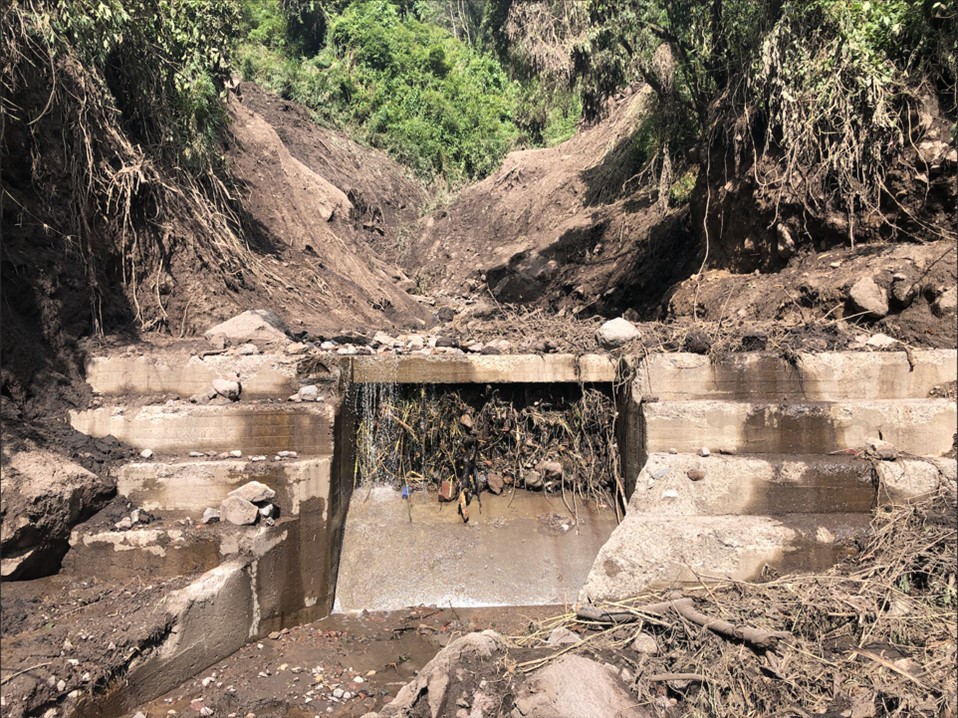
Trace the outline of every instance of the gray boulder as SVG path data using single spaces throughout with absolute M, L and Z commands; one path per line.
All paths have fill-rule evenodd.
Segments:
M 458 681 L 457 674 L 462 670 L 461 666 L 468 660 L 489 660 L 506 649 L 507 643 L 497 632 L 487 630 L 480 633 L 470 633 L 452 642 L 427 663 L 412 682 L 400 689 L 395 699 L 378 714 L 383 718 L 396 718 L 413 714 L 438 718 L 447 714 L 444 710 L 451 702 L 455 702 L 455 694 L 450 691 L 451 685 Z
M 242 391 L 242 387 L 239 381 L 219 378 L 213 380 L 212 384 L 213 388 L 217 394 L 233 401 L 239 400 Z
M 877 284 L 872 277 L 863 277 L 854 283 L 849 291 L 848 297 L 853 309 L 857 313 L 863 313 L 877 319 L 885 317 L 889 311 L 888 293 L 886 289 Z
M 2 575 L 3 580 L 31 579 L 59 571 L 61 559 L 67 549 L 71 528 L 94 513 L 115 494 L 115 484 L 72 461 L 50 451 L 25 447 L 5 453 L 0 488 L 0 547 Z
M 593 660 L 577 655 L 567 655 L 533 674 L 517 691 L 512 718 L 647 718 L 651 715 L 636 704 L 635 699 L 622 681 L 608 669 Z
M 638 328 L 626 319 L 620 317 L 606 322 L 596 331 L 596 339 L 599 345 L 606 349 L 614 349 L 624 345 L 640 336 Z
M 217 337 L 225 338 L 231 344 L 255 343 L 257 346 L 284 345 L 289 342 L 282 320 L 273 312 L 269 310 L 249 310 L 209 329 L 203 336 L 212 342 L 218 343 Z
M 259 510 L 253 503 L 239 496 L 230 494 L 226 497 L 221 504 L 219 510 L 220 516 L 225 520 L 235 525 L 250 525 L 256 522 L 259 515 Z
M 269 501 L 275 497 L 276 493 L 273 489 L 262 483 L 257 481 L 251 481 L 229 492 L 229 496 L 235 496 L 255 504 Z

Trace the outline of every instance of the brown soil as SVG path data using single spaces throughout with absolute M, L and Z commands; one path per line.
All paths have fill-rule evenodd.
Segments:
M 694 272 L 696 256 L 686 210 L 661 208 L 647 193 L 637 191 L 631 135 L 641 118 L 649 93 L 641 91 L 619 100 L 607 119 L 554 148 L 511 152 L 498 172 L 465 190 L 448 205 L 424 220 L 422 234 L 404 258 L 404 266 L 425 288 L 451 296 L 489 291 L 502 303 L 537 304 L 564 316 L 618 313 L 633 306 L 646 316 L 652 315 L 667 287 Z
M 166 613 L 153 610 L 163 596 L 189 582 L 187 578 L 153 581 L 147 576 L 122 584 L 105 583 L 96 577 L 74 575 L 3 584 L 2 638 L 0 644 L 3 655 L 3 715 L 13 718 L 44 715 L 51 708 L 68 710 L 76 707 L 82 699 L 111 682 L 115 676 L 125 671 L 133 657 L 161 643 L 171 629 Z
M 180 687 L 140 708 L 147 718 L 166 718 L 170 709 L 190 715 L 189 705 L 195 700 L 213 709 L 215 715 L 254 713 L 259 718 L 309 718 L 315 715 L 328 715 L 334 718 L 355 718 L 382 708 L 442 647 L 465 633 L 491 628 L 505 635 L 522 635 L 538 622 L 556 613 L 556 607 L 540 606 L 478 609 L 414 608 L 401 612 L 334 615 L 315 623 L 277 632 L 244 648 Z M 338 688 L 351 694 L 349 698 L 335 698 L 334 691 Z M 474 671 L 476 683 L 482 677 L 479 670 Z

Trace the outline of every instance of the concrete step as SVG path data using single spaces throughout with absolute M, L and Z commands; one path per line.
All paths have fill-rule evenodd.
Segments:
M 63 567 L 79 575 L 95 575 L 98 579 L 122 581 L 139 575 L 144 581 L 202 573 L 214 568 L 222 562 L 220 529 L 209 526 L 141 527 L 123 531 L 113 530 L 88 530 L 82 525 L 72 531 L 70 538 L 70 549 L 63 560 Z
M 689 515 L 775 515 L 871 512 L 876 500 L 875 470 L 869 461 L 852 457 L 800 456 L 710 456 L 705 458 L 687 454 L 653 454 L 640 474 L 628 508 L 629 512 L 654 514 L 658 516 Z
M 958 376 L 958 353 L 954 350 L 913 350 L 911 354 L 913 366 L 904 352 L 839 352 L 812 354 L 802 353 L 793 364 L 777 356 L 748 353 L 728 355 L 714 360 L 707 356 L 683 353 L 650 355 L 638 364 L 634 389 L 640 394 L 664 400 L 721 399 L 752 402 L 878 400 L 925 398 L 935 386 L 955 381 Z
M 239 402 L 227 405 L 195 405 L 184 402 L 134 407 L 106 406 L 89 410 L 70 412 L 70 422 L 74 429 L 95 437 L 113 436 L 137 448 L 148 448 L 159 454 L 185 454 L 191 451 L 222 451 L 239 450 L 245 455 L 271 455 L 284 450 L 296 451 L 302 456 L 329 455 L 333 453 L 334 408 L 324 403 L 300 404 Z
M 559 497 L 520 491 L 512 495 L 483 494 L 481 512 L 476 500 L 469 506 L 470 522 L 464 525 L 452 504 L 439 505 L 436 494 L 415 492 L 409 501 L 401 499 L 399 492 L 389 487 L 357 488 L 353 494 L 346 523 L 336 591 L 336 608 L 341 611 L 396 610 L 415 605 L 475 606 L 560 604 L 574 601 L 599 549 L 616 524 L 612 511 L 594 511 L 579 501 L 579 520 L 576 525 Z
M 128 464 L 119 468 L 116 473 L 118 494 L 127 498 L 136 506 L 151 511 L 172 511 L 189 512 L 196 521 L 206 507 L 217 507 L 230 491 L 247 482 L 254 480 L 265 484 L 278 493 L 272 502 L 278 506 L 282 515 L 299 515 L 301 511 L 316 510 L 324 511 L 329 500 L 332 457 L 322 456 L 313 458 L 276 461 L 271 458 L 263 462 L 251 462 L 240 459 L 220 460 L 195 460 L 172 462 L 147 461 Z
M 871 514 L 796 514 L 774 518 L 762 516 L 661 516 L 636 512 L 628 514 L 599 552 L 580 594 L 579 601 L 619 600 L 636 596 L 652 588 L 689 585 L 728 579 L 746 581 L 760 579 L 767 566 L 780 574 L 823 570 L 855 552 L 855 540 L 868 529 Z
M 789 404 L 755 403 L 711 400 L 643 402 L 641 406 L 647 453 L 663 453 L 673 449 L 681 453 L 695 453 L 701 446 L 711 449 L 728 448 L 740 453 L 785 454 L 824 454 L 847 448 L 863 447 L 868 439 L 881 436 L 902 451 L 919 456 L 942 456 L 951 450 L 958 421 L 955 402 L 947 399 L 914 399 L 908 400 L 829 402 L 808 402 Z
M 141 355 L 127 353 L 92 357 L 86 362 L 86 379 L 94 392 L 103 395 L 135 395 L 150 396 L 164 394 L 186 398 L 210 388 L 213 380 L 217 378 L 233 379 L 239 374 L 244 398 L 286 398 L 298 390 L 297 367 L 303 357 L 283 354 L 261 354 L 245 356 L 229 353 L 202 357 L 185 351 L 146 352 Z

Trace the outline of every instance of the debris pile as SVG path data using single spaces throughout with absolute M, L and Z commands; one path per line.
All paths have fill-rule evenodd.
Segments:
M 478 489 L 499 493 L 509 486 L 562 494 L 569 503 L 583 496 L 616 507 L 624 498 L 614 426 L 615 406 L 611 395 L 593 388 L 579 387 L 568 393 L 541 391 L 536 398 L 519 392 L 486 387 L 485 391 L 464 389 L 442 391 L 432 388 L 386 385 L 362 385 L 358 399 L 359 418 L 355 472 L 357 482 L 391 483 L 406 493 L 417 489 L 451 493 L 453 484 L 472 482 Z
M 765 583 L 734 583 L 710 587 L 706 592 L 651 594 L 620 603 L 580 606 L 578 611 L 539 625 L 538 631 L 518 641 L 526 647 L 546 645 L 556 628 L 571 629 L 580 639 L 517 666 L 521 672 L 533 671 L 567 652 L 583 652 L 612 662 L 626 671 L 640 704 L 660 716 L 695 715 L 861 716 L 955 716 L 956 607 L 956 502 L 953 488 L 944 487 L 939 495 L 920 505 L 881 508 L 859 556 L 820 575 L 769 576 Z

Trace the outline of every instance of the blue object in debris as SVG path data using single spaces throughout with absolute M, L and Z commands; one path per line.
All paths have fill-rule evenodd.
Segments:
M 408 499 L 409 495 L 409 487 L 408 485 L 404 485 L 402 489 L 401 495 L 403 499 Z

